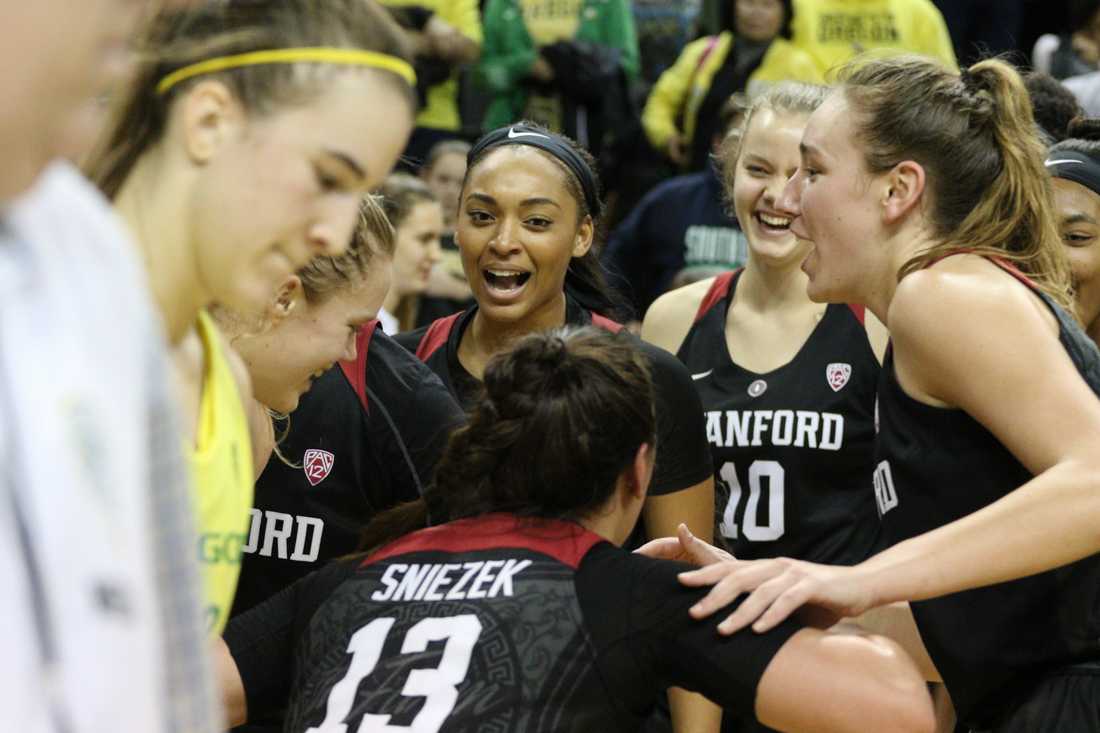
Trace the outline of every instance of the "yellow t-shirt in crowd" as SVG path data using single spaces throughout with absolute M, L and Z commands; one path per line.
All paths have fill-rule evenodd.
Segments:
M 381 0 L 382 5 L 391 7 L 420 6 L 432 11 L 440 19 L 480 46 L 483 42 L 483 37 L 478 0 Z M 426 106 L 417 114 L 416 126 L 442 130 L 460 130 L 461 123 L 457 97 L 458 92 L 457 67 L 450 79 L 429 88 L 426 95 Z
M 942 15 L 930 0 L 794 0 L 793 45 L 809 54 L 824 75 L 860 53 L 866 51 L 896 51 L 916 53 L 935 58 L 952 70 L 958 68 L 949 34 Z
M 235 594 L 240 571 L 242 548 L 246 538 L 253 498 L 254 478 L 250 431 L 239 388 L 224 354 L 218 329 L 207 313 L 200 312 L 196 327 L 202 343 L 204 356 L 204 372 L 196 442 L 187 449 L 194 487 L 196 520 L 199 532 L 199 554 L 202 571 L 206 620 L 210 633 L 220 633 L 225 627 Z

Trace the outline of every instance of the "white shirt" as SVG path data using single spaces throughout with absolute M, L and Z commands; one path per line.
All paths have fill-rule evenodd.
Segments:
M 70 165 L 55 164 L 3 215 L 0 242 L 0 573 L 5 588 L 0 643 L 5 655 L 4 679 L 0 681 L 0 730 L 24 733 L 213 730 L 211 677 L 201 630 L 194 534 L 188 523 L 186 480 L 170 390 L 163 333 L 135 250 L 104 199 Z M 166 553 L 178 556 L 173 565 L 179 592 L 164 581 Z M 187 668 L 195 690 L 180 689 L 173 667 Z M 176 694 L 188 699 L 192 712 L 180 712 Z M 182 524 L 165 515 L 167 507 L 182 516 Z

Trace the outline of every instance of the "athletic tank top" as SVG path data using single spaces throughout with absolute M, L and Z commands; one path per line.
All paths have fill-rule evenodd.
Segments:
M 574 523 L 491 514 L 457 521 L 409 534 L 368 557 L 337 561 L 232 622 L 224 637 L 239 671 L 250 716 L 286 702 L 285 730 L 410 731 L 545 733 L 629 733 L 641 730 L 656 697 L 673 685 L 703 693 L 721 705 L 752 714 L 759 679 L 781 647 L 801 628 L 792 619 L 762 635 L 747 629 L 725 638 L 714 627 L 737 603 L 701 622 L 687 612 L 709 589 L 683 587 L 676 576 L 689 566 L 646 558 L 615 547 Z
M 921 636 L 951 695 L 960 720 L 975 726 L 987 726 L 1046 672 L 1085 659 L 1100 659 L 1100 555 L 1035 576 L 911 604 Z M 1034 476 L 982 425 L 960 409 L 935 407 L 913 400 L 897 382 L 892 350 L 887 353 L 878 391 L 879 432 L 874 483 L 886 539 L 892 544 L 919 535 L 977 511 L 1029 481 Z M 1030 287 L 1058 318 L 1060 342 L 1093 391 L 1100 395 L 1100 354 L 1071 317 L 1014 269 L 997 263 Z
M 717 276 L 677 354 L 690 371 L 703 406 L 718 489 L 715 502 L 722 512 L 720 531 L 736 556 L 745 559 L 785 556 L 832 564 L 852 564 L 867 558 L 877 541 L 879 526 L 872 489 L 875 390 L 881 369 L 869 343 L 860 308 L 831 304 L 792 361 L 763 375 L 739 366 L 729 352 L 725 334 L 727 316 L 741 270 Z
M 253 465 L 249 428 L 238 386 L 226 360 L 217 328 L 206 312 L 200 312 L 196 327 L 203 346 L 204 372 L 196 442 L 187 449 L 195 487 L 196 515 L 200 535 L 199 552 L 203 575 L 205 611 L 208 628 L 213 633 L 220 633 L 225 626 L 235 593 L 240 569 L 242 547 L 245 541 L 253 495 Z

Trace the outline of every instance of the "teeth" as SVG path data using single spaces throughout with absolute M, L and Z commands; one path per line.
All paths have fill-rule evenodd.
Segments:
M 779 227 L 786 227 L 790 225 L 791 219 L 784 217 L 776 217 L 763 214 L 759 214 L 759 219 L 770 226 Z
M 497 277 L 503 277 L 518 276 L 525 273 L 518 271 L 499 270 L 487 269 L 486 271 L 491 274 Z

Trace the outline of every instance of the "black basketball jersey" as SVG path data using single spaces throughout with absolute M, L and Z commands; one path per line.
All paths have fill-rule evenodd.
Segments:
M 288 434 L 279 449 L 292 466 L 273 456 L 255 485 L 255 498 L 233 613 L 237 614 L 257 604 L 329 560 L 356 551 L 361 530 L 376 513 L 419 496 L 421 487 L 428 483 L 451 430 L 465 420 L 461 409 L 432 372 L 401 348 L 373 322 L 362 328 L 357 341 L 357 362 L 336 365 L 317 380 L 291 416 Z
M 704 409 L 719 497 L 725 503 L 719 530 L 737 558 L 748 559 L 784 556 L 832 564 L 852 564 L 867 558 L 877 541 L 879 526 L 872 489 L 875 391 L 880 367 L 869 343 L 860 308 L 831 304 L 792 361 L 764 375 L 740 367 L 726 345 L 726 320 L 741 270 L 717 276 L 677 354 L 690 371 Z
M 704 621 L 692 621 L 687 610 L 706 590 L 682 587 L 675 576 L 687 566 L 637 556 L 612 546 L 574 523 L 498 514 L 458 521 L 408 535 L 362 561 L 345 562 L 314 575 L 249 613 L 232 621 L 224 636 L 240 672 L 250 714 L 263 711 L 271 702 L 289 698 L 285 731 L 378 730 L 384 725 L 431 732 L 502 731 L 521 733 L 636 731 L 659 693 L 674 685 L 697 691 L 728 707 L 752 713 L 757 685 L 769 662 L 799 626 L 791 621 L 764 635 L 747 630 L 730 637 L 719 637 L 715 626 L 731 608 Z
M 658 435 L 657 459 L 649 494 L 663 495 L 689 488 L 707 479 L 711 470 L 698 398 L 686 369 L 669 352 L 637 339 L 637 345 L 649 362 L 656 395 L 656 412 Z M 481 382 L 466 371 L 458 359 L 458 349 L 463 334 L 477 312 L 476 306 L 466 311 L 437 321 L 425 328 L 397 335 L 396 341 L 423 360 L 468 410 L 476 402 L 481 392 Z M 623 326 L 600 315 L 591 313 L 569 298 L 567 302 L 566 323 L 579 326 L 592 325 L 616 332 Z
M 960 721 L 983 727 L 1040 681 L 1041 675 L 1080 660 L 1100 660 L 1100 555 L 1035 576 L 910 604 L 921 636 L 951 695 Z M 874 479 L 875 492 L 887 541 L 895 544 L 968 515 L 992 503 L 1034 477 L 986 428 L 962 410 L 935 407 L 913 400 L 898 384 L 891 349 L 887 354 L 878 392 L 879 432 Z M 1059 319 L 1061 344 L 1094 392 L 1100 395 L 1100 354 L 1075 321 L 1047 296 L 1033 288 Z M 1022 274 L 1000 265 L 1026 283 Z

